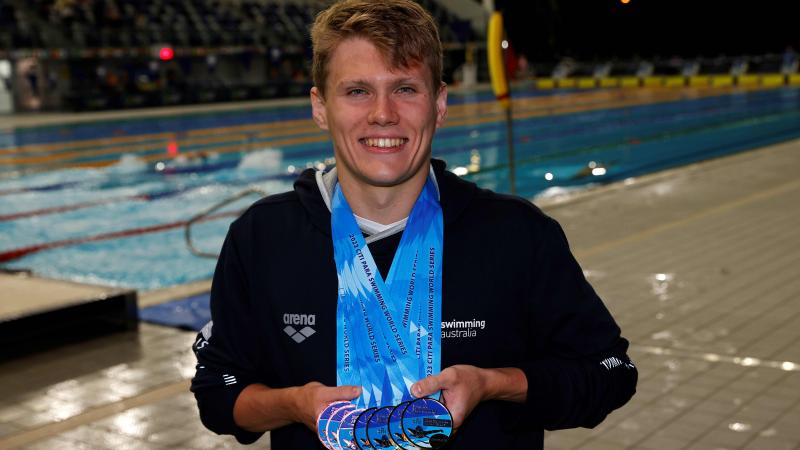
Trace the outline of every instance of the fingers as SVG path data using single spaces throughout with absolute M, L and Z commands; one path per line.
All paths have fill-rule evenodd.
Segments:
M 307 410 L 313 415 L 307 417 L 304 421 L 311 429 L 315 429 L 316 425 L 316 420 L 320 413 L 331 403 L 338 401 L 347 401 L 356 398 L 361 392 L 361 386 L 351 386 L 353 385 L 329 387 L 313 381 L 305 386 L 314 390 L 310 394 L 308 405 L 311 409 Z
M 429 396 L 441 390 L 445 390 L 453 387 L 459 383 L 458 366 L 452 366 L 442 370 L 439 374 L 429 376 L 412 385 L 411 392 L 414 396 L 419 397 Z
M 325 387 L 321 389 L 319 399 L 327 403 L 335 401 L 352 400 L 361 394 L 361 386 L 349 386 Z
M 442 384 L 441 375 L 435 375 L 433 376 L 429 376 L 415 383 L 411 388 L 411 393 L 418 398 L 428 396 L 444 388 Z
M 351 400 L 359 396 L 362 390 L 361 386 L 340 386 L 336 387 L 337 391 L 337 395 L 344 400 Z

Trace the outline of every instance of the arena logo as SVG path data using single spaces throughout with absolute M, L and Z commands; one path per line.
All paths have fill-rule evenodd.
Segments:
M 315 326 L 315 314 L 287 314 L 289 313 L 283 315 L 283 321 L 286 326 L 283 330 L 286 334 L 292 338 L 295 342 L 300 343 L 307 339 L 315 333 L 315 330 L 310 327 Z M 305 326 L 299 330 L 294 327 Z

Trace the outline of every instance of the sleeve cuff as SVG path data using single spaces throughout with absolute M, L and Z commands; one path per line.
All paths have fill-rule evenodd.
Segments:
M 229 434 L 234 436 L 240 444 L 250 444 L 258 440 L 265 433 L 247 431 L 236 425 L 233 415 L 234 405 L 240 393 L 247 387 L 249 383 L 238 383 L 233 385 L 204 390 L 195 394 L 200 412 L 201 420 L 206 427 L 218 434 Z

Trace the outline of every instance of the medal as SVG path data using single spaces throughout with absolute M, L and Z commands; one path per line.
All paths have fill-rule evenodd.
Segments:
M 376 408 L 370 408 L 362 411 L 357 418 L 354 427 L 354 434 L 355 442 L 359 449 L 365 450 L 371 448 L 367 435 L 367 425 L 369 420 L 376 410 Z
M 327 432 L 328 424 L 333 414 L 339 409 L 348 405 L 353 405 L 349 402 L 343 401 L 335 402 L 328 405 L 320 414 L 317 420 L 317 432 L 318 438 L 327 449 L 334 450 L 329 441 Z
M 407 438 L 403 432 L 401 422 L 403 413 L 410 402 L 403 402 L 394 408 L 391 413 L 388 420 L 388 429 L 390 438 L 395 445 L 400 448 L 406 450 L 413 450 L 416 448 Z
M 338 442 L 339 447 L 343 450 L 356 450 L 357 448 L 354 437 L 354 427 L 356 420 L 363 410 L 359 409 L 352 409 L 344 415 L 339 426 L 338 430 L 335 434 L 336 441 Z
M 378 408 L 368 421 L 367 428 L 367 438 L 372 448 L 377 449 L 394 448 L 394 445 L 389 436 L 388 427 L 388 419 L 393 409 L 394 408 L 390 406 Z
M 426 449 L 437 449 L 442 447 L 448 440 L 452 434 L 453 428 L 453 421 L 451 413 L 441 402 L 430 398 L 419 398 L 409 403 L 402 413 L 401 426 L 404 434 L 415 446 Z
M 337 436 L 340 425 L 345 415 L 355 409 L 355 405 L 347 401 L 346 404 L 338 408 L 331 414 L 326 427 L 326 433 L 328 442 L 333 450 L 342 450 L 342 448 L 339 444 Z

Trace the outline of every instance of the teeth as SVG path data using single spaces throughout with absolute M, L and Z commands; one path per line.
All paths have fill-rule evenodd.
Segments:
M 399 146 L 404 142 L 404 139 L 398 138 L 366 138 L 365 143 L 370 146 L 382 148 L 387 148 Z

